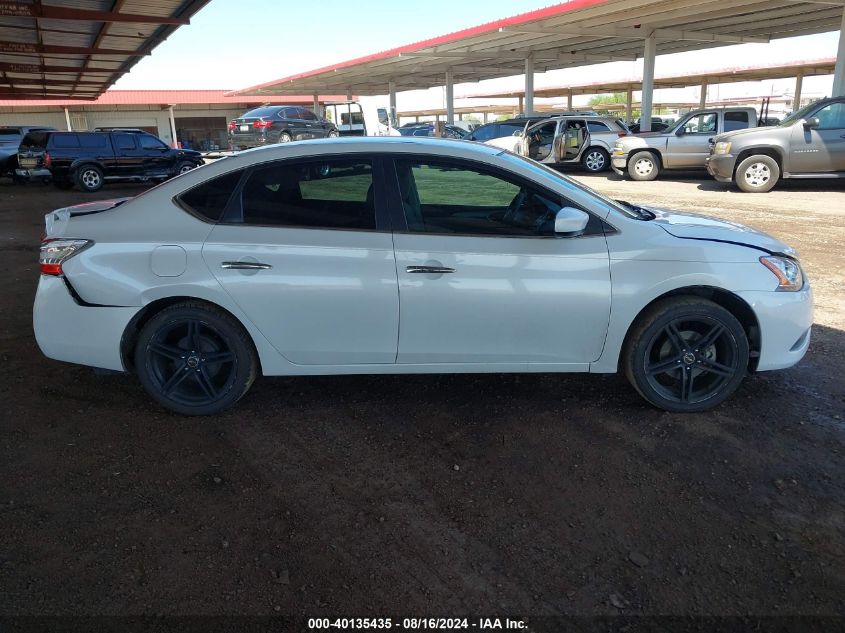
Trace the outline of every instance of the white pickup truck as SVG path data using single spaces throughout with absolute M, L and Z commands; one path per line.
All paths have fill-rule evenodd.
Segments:
M 610 164 L 616 173 L 642 181 L 654 180 L 664 170 L 684 170 L 705 169 L 705 162 L 710 153 L 710 144 L 713 137 L 726 132 L 758 126 L 758 115 L 754 107 L 731 107 L 727 108 L 707 108 L 693 111 L 682 117 L 673 127 L 661 132 L 647 132 L 618 139 L 614 145 Z

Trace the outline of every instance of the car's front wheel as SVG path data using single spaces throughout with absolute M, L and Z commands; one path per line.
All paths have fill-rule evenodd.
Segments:
M 189 415 L 205 415 L 218 413 L 232 406 L 247 392 L 258 372 L 257 356 L 250 338 L 242 326 L 230 315 L 212 306 L 198 302 L 184 302 L 164 309 L 149 320 L 141 330 L 135 349 L 134 364 L 140 381 L 149 394 L 163 406 L 177 413 Z
M 589 147 L 582 160 L 582 165 L 588 172 L 597 173 L 603 171 L 609 167 L 609 155 L 605 149 L 598 147 Z
M 180 175 L 192 170 L 196 167 L 196 164 L 188 161 L 182 161 L 177 164 L 176 169 L 176 174 Z
M 743 160 L 736 169 L 735 176 L 736 184 L 742 191 L 751 193 L 760 192 L 768 192 L 774 187 L 780 177 L 780 169 L 777 163 L 772 157 L 765 155 L 754 155 Z
M 636 322 L 628 336 L 623 352 L 622 363 L 626 375 L 633 386 L 649 403 L 666 410 L 676 412 L 692 412 L 706 410 L 718 405 L 734 393 L 746 375 L 749 357 L 749 343 L 742 325 L 728 310 L 707 299 L 692 296 L 670 298 L 657 303 L 646 311 Z
M 328 138 L 338 138 L 339 136 L 339 132 L 336 130 L 332 130 L 327 134 Z
M 642 181 L 651 181 L 657 178 L 660 170 L 659 161 L 654 152 L 643 151 L 635 154 L 629 158 L 628 165 L 628 173 L 633 180 Z

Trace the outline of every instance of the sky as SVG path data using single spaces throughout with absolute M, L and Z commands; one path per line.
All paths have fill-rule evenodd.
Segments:
M 418 3 L 405 0 L 368 0 L 359 3 L 346 0 L 282 3 L 264 0 L 213 0 L 191 19 L 191 24 L 176 31 L 115 84 L 114 89 L 238 89 L 451 32 L 554 4 L 535 0 L 427 0 Z M 732 46 L 657 57 L 656 75 L 835 56 L 839 34 L 829 33 L 757 44 Z M 641 74 L 642 59 L 635 62 L 619 62 L 598 67 L 575 68 L 536 74 L 536 89 L 595 80 L 597 71 L 606 79 L 632 78 Z M 711 88 L 710 99 L 753 94 L 789 93 L 794 79 L 748 84 L 725 85 Z M 399 111 L 443 106 L 444 96 L 442 88 L 398 94 Z M 516 77 L 455 86 L 456 97 L 492 90 L 521 88 L 524 79 Z M 805 78 L 804 93 L 824 96 L 830 91 L 832 78 Z M 657 97 L 675 100 L 696 98 L 698 87 L 671 91 L 659 91 Z M 576 107 L 587 101 L 576 97 Z

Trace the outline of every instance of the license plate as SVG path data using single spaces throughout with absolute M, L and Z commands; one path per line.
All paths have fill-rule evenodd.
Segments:
M 243 132 L 248 132 L 250 128 L 249 129 L 249 125 L 240 125 L 240 131 Z

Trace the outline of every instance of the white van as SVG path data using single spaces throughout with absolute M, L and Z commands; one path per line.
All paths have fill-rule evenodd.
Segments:
M 399 132 L 389 123 L 388 108 L 364 106 L 359 101 L 342 101 L 325 103 L 325 118 L 335 124 L 341 136 L 400 136 Z

